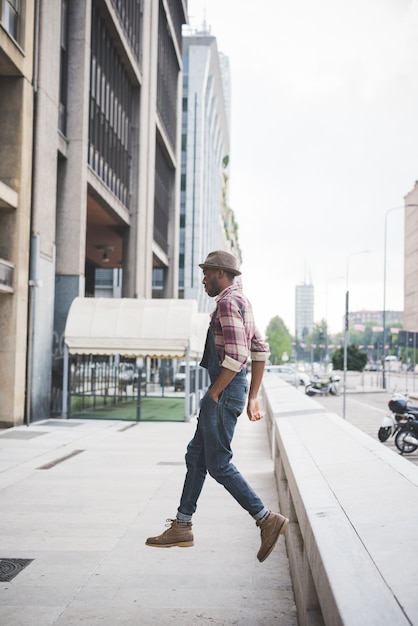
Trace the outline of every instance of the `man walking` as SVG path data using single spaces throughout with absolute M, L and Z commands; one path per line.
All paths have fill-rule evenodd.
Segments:
M 236 500 L 254 519 L 261 532 L 261 546 L 256 557 L 261 563 L 270 555 L 280 535 L 284 533 L 289 520 L 283 516 L 269 511 L 231 461 L 232 453 L 230 446 L 238 417 L 244 411 L 248 392 L 247 415 L 252 422 L 262 418 L 258 398 L 265 362 L 269 355 L 269 346 L 263 340 L 254 322 L 251 304 L 243 293 L 241 283 L 234 283 L 235 277 L 240 275 L 236 258 L 231 254 L 224 251 L 216 251 L 208 254 L 205 262 L 199 265 L 203 271 L 203 284 L 208 295 L 216 298 L 217 307 L 212 315 L 201 365 L 208 370 L 211 384 L 201 401 L 197 427 L 194 437 L 188 445 L 185 459 L 187 471 L 176 518 L 168 520 L 169 528 L 160 535 L 146 539 L 146 545 L 153 547 L 189 547 L 194 545 L 192 520 L 207 472 L 229 492 Z M 246 364 L 250 352 L 252 361 L 250 386 L 248 391 Z

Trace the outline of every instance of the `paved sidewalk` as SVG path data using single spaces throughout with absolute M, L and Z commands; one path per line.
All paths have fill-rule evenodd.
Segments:
M 184 455 L 186 444 L 193 434 L 196 423 L 142 423 L 135 425 L 115 421 L 47 420 L 41 423 L 0 431 L 0 558 L 3 572 L 6 560 L 27 559 L 33 560 L 9 582 L 0 582 L 0 626 L 70 626 L 84 624 L 89 626 L 198 625 L 208 624 L 249 626 L 264 625 L 297 626 L 297 621 L 284 541 L 282 537 L 272 554 L 262 565 L 255 559 L 259 546 L 259 531 L 252 520 L 218 484 L 208 476 L 194 520 L 195 547 L 191 548 L 154 549 L 144 546 L 146 537 L 163 531 L 166 518 L 174 517 L 184 477 Z M 239 421 L 234 442 L 234 461 L 269 507 L 277 510 L 277 497 L 264 422 L 252 424 L 243 415 Z

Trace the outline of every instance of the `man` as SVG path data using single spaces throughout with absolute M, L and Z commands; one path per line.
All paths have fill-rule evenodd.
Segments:
M 285 530 L 289 520 L 283 516 L 269 511 L 257 495 L 232 463 L 231 443 L 237 419 L 244 410 L 248 392 L 247 416 L 252 422 L 262 418 L 258 398 L 265 362 L 269 355 L 269 346 L 263 340 L 254 323 L 251 304 L 244 295 L 240 283 L 234 284 L 235 277 L 240 275 L 236 259 L 232 254 L 222 251 L 210 252 L 204 263 L 200 264 L 204 275 L 203 284 L 208 295 L 216 298 L 217 307 L 212 315 L 201 365 L 208 369 L 211 384 L 201 402 L 197 428 L 194 437 L 187 447 L 186 458 L 187 471 L 176 519 L 168 520 L 169 528 L 160 535 L 146 539 L 146 545 L 154 547 L 193 547 L 192 520 L 207 472 L 227 490 L 254 519 L 261 532 L 261 546 L 256 556 L 261 563 L 269 556 L 279 537 Z M 246 374 L 246 365 L 249 352 L 252 360 L 251 377 L 249 392 Z

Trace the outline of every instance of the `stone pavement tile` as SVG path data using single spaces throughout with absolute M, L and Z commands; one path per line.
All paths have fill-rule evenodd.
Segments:
M 3 626 L 39 626 L 52 626 L 56 624 L 62 611 L 62 607 L 52 606 L 0 606 L 0 623 Z
M 264 564 L 258 563 L 256 556 L 260 543 L 260 533 L 253 520 L 237 504 L 225 490 L 208 476 L 194 521 L 196 544 L 193 548 L 156 549 L 145 546 L 146 537 L 163 531 L 166 518 L 175 516 L 185 474 L 184 453 L 196 424 L 141 424 L 122 432 L 120 423 L 54 430 L 47 456 L 38 439 L 30 440 L 31 454 L 25 455 L 24 466 L 9 469 L 17 481 L 0 491 L 0 505 L 4 504 L 5 516 L 0 519 L 0 558 L 34 558 L 33 562 L 10 583 L 0 586 L 0 626 L 15 626 L 1 620 L 2 611 L 17 620 L 26 615 L 29 607 L 35 608 L 30 626 L 64 626 L 83 623 L 87 626 L 125 624 L 129 626 L 209 623 L 249 625 L 278 623 L 282 626 L 297 626 L 284 538 Z M 234 446 L 236 463 L 269 506 L 277 509 L 277 494 L 264 424 L 251 424 L 245 419 L 239 422 Z M 84 449 L 83 453 L 47 470 L 38 470 L 40 457 L 56 458 L 72 449 Z
M 94 574 L 107 553 L 99 552 L 74 552 L 40 551 L 31 553 L 32 563 L 19 574 L 17 578 L 8 583 L 2 583 L 10 586 L 8 590 L 14 594 L 21 592 L 25 594 L 25 588 L 32 587 L 44 587 L 65 586 L 70 590 L 78 589 Z M 0 605 L 4 597 L 7 601 L 7 593 L 0 596 Z M 20 555 L 15 551 L 13 555 L 18 559 Z
M 202 626 L 206 624 L 221 626 L 254 626 L 263 624 L 267 626 L 293 626 L 297 621 L 288 621 L 288 616 L 278 611 L 263 609 L 260 613 L 246 608 L 230 607 L 226 609 L 209 608 L 191 609 L 172 609 L 162 608 L 157 611 L 153 609 L 141 608 L 127 609 L 122 613 L 117 609 L 70 609 L 55 622 L 56 626 L 78 626 L 82 623 L 92 626 Z
M 9 583 L 0 583 L 0 618 L 2 614 L 3 606 L 10 607 L 14 606 L 19 607 L 27 607 L 31 606 L 44 607 L 61 607 L 63 611 L 73 596 L 77 593 L 77 587 L 71 583 L 67 583 L 64 579 L 50 586 L 34 585 L 24 585 L 17 581 L 19 576 Z M 6 624 L 0 620 L 1 626 L 9 626 Z

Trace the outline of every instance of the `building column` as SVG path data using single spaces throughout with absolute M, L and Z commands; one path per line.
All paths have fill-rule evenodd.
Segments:
M 36 104 L 35 111 L 34 149 L 31 250 L 30 267 L 30 335 L 28 343 L 28 392 L 30 400 L 29 411 L 31 421 L 45 418 L 50 415 L 51 400 L 51 348 L 53 341 L 54 300 L 55 286 L 55 246 L 56 212 L 57 160 L 59 137 L 58 129 L 59 119 L 60 65 L 61 4 L 54 0 L 44 0 L 39 16 L 39 46 L 37 64 L 38 71 L 34 79 Z
M 54 334 L 56 348 L 53 363 L 53 374 L 58 380 L 62 369 L 63 349 L 63 337 L 68 311 L 74 298 L 85 295 L 85 259 L 86 239 L 88 131 L 91 21 L 91 0 L 73 0 L 69 5 L 69 12 L 68 91 L 67 132 L 66 158 L 59 162 L 58 171 L 56 229 L 56 264 Z

